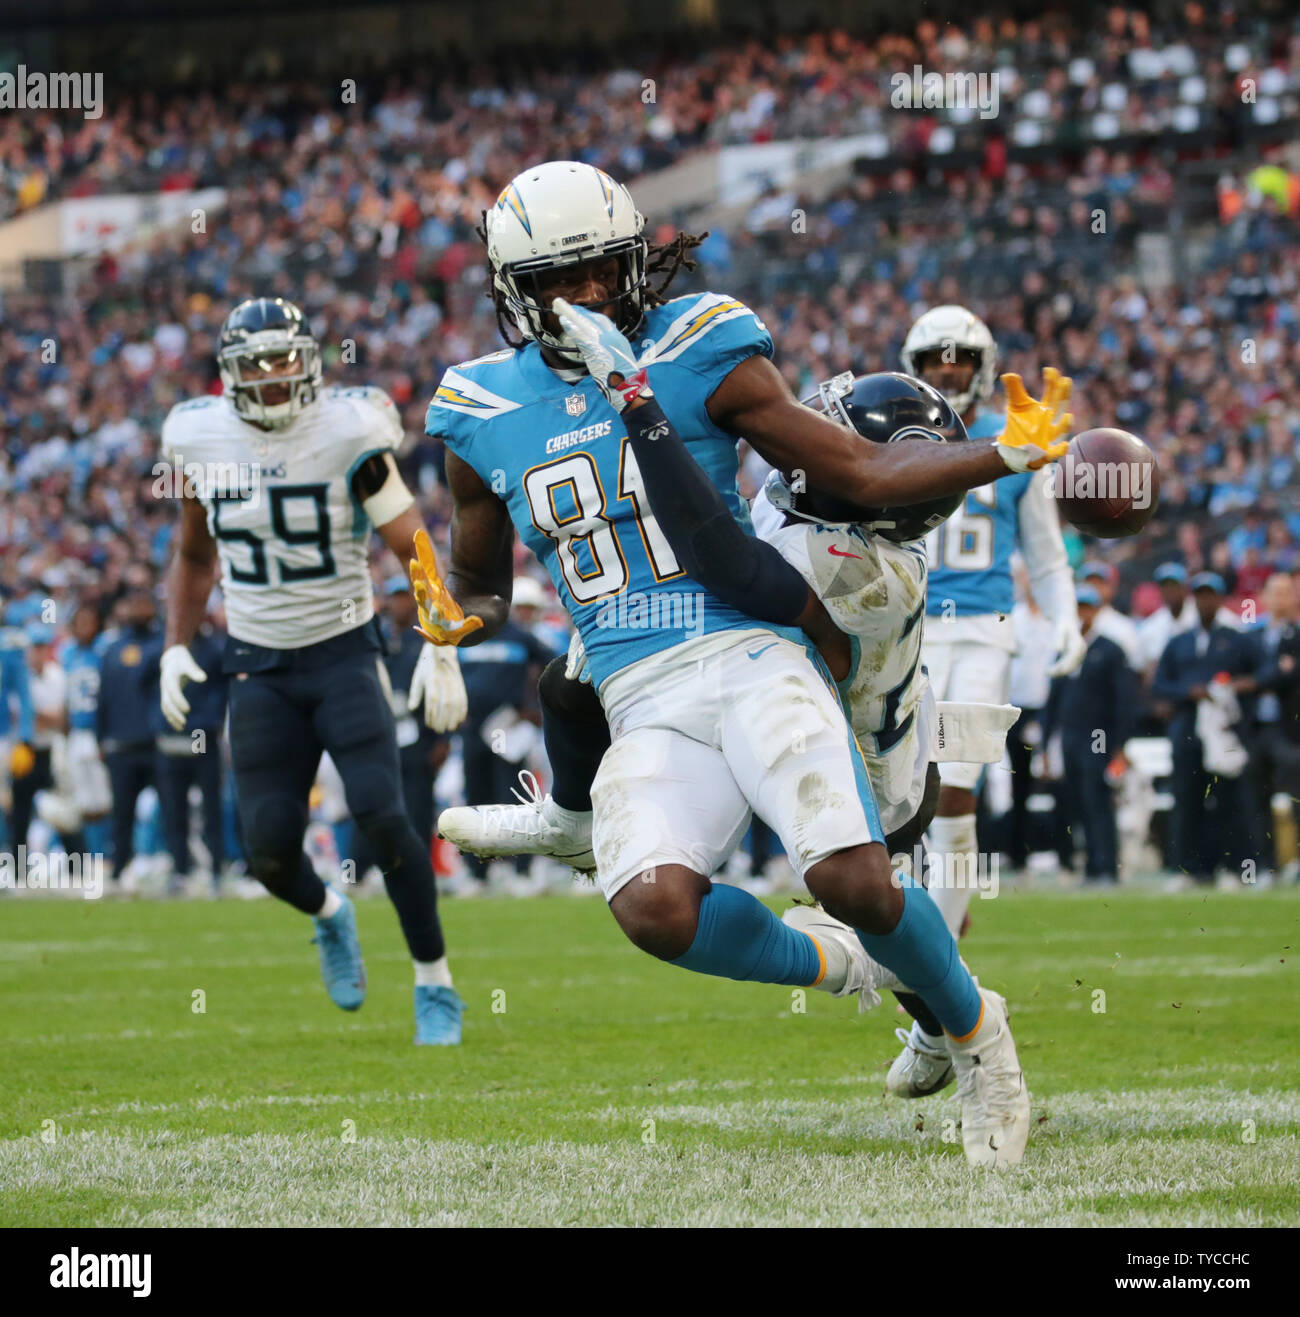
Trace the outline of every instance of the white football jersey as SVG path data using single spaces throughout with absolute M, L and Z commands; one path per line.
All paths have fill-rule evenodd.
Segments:
M 352 475 L 367 457 L 398 448 L 404 434 L 397 409 L 383 390 L 369 387 L 329 387 L 285 429 L 266 432 L 242 419 L 224 396 L 204 396 L 176 405 L 165 420 L 161 438 L 164 459 L 193 483 L 220 555 L 222 587 L 230 636 L 254 645 L 298 650 L 366 624 L 373 617 L 373 595 L 367 555 L 371 524 L 351 488 Z
M 864 534 L 854 526 L 824 526 L 798 521 L 783 526 L 783 515 L 760 490 L 751 510 L 756 533 L 773 545 L 801 573 L 823 603 L 835 624 L 851 638 L 853 649 L 850 672 L 838 688 L 850 712 L 850 723 L 862 749 L 885 832 L 891 833 L 913 818 L 924 793 L 935 706 L 921 662 L 928 570 L 924 544 L 902 545 Z

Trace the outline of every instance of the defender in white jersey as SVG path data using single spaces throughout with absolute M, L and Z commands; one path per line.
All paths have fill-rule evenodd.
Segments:
M 951 508 L 951 503 L 890 509 L 869 521 L 844 519 L 855 510 L 813 493 L 797 492 L 782 474 L 773 472 L 751 508 L 755 530 L 799 570 L 852 644 L 851 671 L 838 685 L 867 764 L 891 855 L 918 873 L 923 865 L 930 893 L 943 908 L 940 893 L 948 884 L 969 886 L 974 875 L 923 860 L 922 837 L 933 819 L 939 795 L 941 765 L 963 761 L 994 762 L 1002 757 L 1006 732 L 1020 712 L 1006 703 L 939 704 L 922 662 L 929 564 L 922 539 Z M 966 433 L 946 402 L 928 386 L 901 376 L 877 375 L 856 379 L 846 373 L 822 384 L 813 404 L 867 437 L 885 442 L 904 416 L 901 400 L 909 389 L 935 397 L 927 423 L 950 442 Z M 955 1078 L 943 1029 L 915 994 L 899 993 L 900 1000 L 916 1020 L 913 1031 L 896 1030 L 905 1048 L 886 1078 L 887 1092 L 914 1099 L 940 1090 Z
M 161 662 L 161 704 L 169 723 L 181 731 L 189 710 L 183 686 L 206 678 L 188 649 L 218 578 L 223 591 L 229 635 L 223 667 L 236 678 L 230 685 L 230 741 L 240 816 L 252 872 L 271 892 L 314 919 L 322 976 L 334 1004 L 355 1011 L 365 999 L 365 975 L 352 903 L 341 891 L 322 882 L 303 851 L 309 794 L 322 753 L 328 751 L 343 780 L 350 811 L 376 854 L 415 964 L 416 1043 L 442 1045 L 460 1042 L 462 1005 L 448 971 L 430 856 L 406 816 L 382 642 L 375 622 L 367 546 L 373 526 L 400 561 L 409 560 L 421 518 L 395 464 L 403 429 L 393 403 L 379 388 L 322 388 L 319 350 L 298 308 L 280 298 L 243 302 L 226 319 L 218 362 L 226 393 L 179 403 L 163 423 L 162 452 L 184 484 L 179 544 L 168 577 L 167 647 Z M 423 698 L 428 725 L 447 731 L 465 716 L 465 692 L 453 654 L 428 648 L 412 686 L 411 707 Z
M 927 545 L 930 569 L 924 661 L 937 699 L 1002 705 L 1008 697 L 1010 661 L 1016 645 L 1011 615 L 1014 603 L 1011 567 L 1014 553 L 1023 555 L 1034 600 L 1055 629 L 1056 655 L 1048 658 L 1052 677 L 1073 671 L 1082 661 L 1086 646 L 1079 626 L 1073 585 L 1047 471 L 1039 469 L 970 491 L 951 520 L 931 533 Z M 929 310 L 912 325 L 901 352 L 902 368 L 938 389 L 961 415 L 973 439 L 1001 432 L 1004 417 L 981 405 L 993 395 L 997 347 L 985 323 L 964 307 L 949 305 Z M 947 762 L 940 765 L 942 785 L 936 817 L 930 831 L 932 851 L 945 856 L 948 872 L 972 872 L 976 850 L 975 795 L 983 764 Z M 949 887 L 935 896 L 954 934 L 962 928 L 970 898 L 970 888 Z

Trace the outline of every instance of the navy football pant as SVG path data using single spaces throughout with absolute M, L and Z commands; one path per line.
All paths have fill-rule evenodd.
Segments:
M 110 781 L 112 800 L 111 826 L 115 880 L 119 879 L 134 856 L 135 811 L 139 795 L 149 786 L 154 785 L 155 767 L 155 749 L 152 741 L 105 753 L 104 760 Z
M 224 830 L 222 817 L 220 728 L 205 730 L 204 753 L 170 753 L 159 750 L 156 760 L 155 774 L 165 839 L 173 860 L 174 874 L 188 875 L 192 866 L 189 839 L 189 789 L 196 784 L 201 792 L 202 839 L 210 854 L 213 876 L 219 876 L 224 863 Z
M 420 962 L 438 960 L 446 951 L 436 907 L 436 888 L 430 856 L 408 819 L 404 803 L 394 722 L 377 654 L 346 657 L 316 668 L 296 668 L 235 676 L 230 683 L 230 740 L 242 831 L 250 870 L 272 893 L 306 913 L 314 914 L 325 901 L 324 887 L 302 849 L 309 813 L 309 794 L 323 750 L 329 752 L 342 778 L 348 807 L 382 871 L 412 957 Z

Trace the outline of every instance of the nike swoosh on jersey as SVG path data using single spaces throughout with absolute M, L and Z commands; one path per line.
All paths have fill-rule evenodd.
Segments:
M 755 660 L 768 650 L 775 646 L 776 642 L 772 642 L 756 651 L 747 651 L 747 657 L 752 660 Z
M 839 550 L 833 546 L 828 546 L 828 552 L 833 556 L 837 556 L 846 558 L 861 559 L 861 555 L 852 554 Z

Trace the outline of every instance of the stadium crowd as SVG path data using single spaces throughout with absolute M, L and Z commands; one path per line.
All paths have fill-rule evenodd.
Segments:
M 911 33 L 822 32 L 729 42 L 693 49 L 642 49 L 636 69 L 619 62 L 595 72 L 591 58 L 536 52 L 532 62 L 423 58 L 418 73 L 341 77 L 339 84 L 222 80 L 219 91 L 165 90 L 170 78 L 194 74 L 193 52 L 180 48 L 153 75 L 157 89 L 117 98 L 101 119 L 54 113 L 9 117 L 0 128 L 0 204 L 17 211 L 52 197 L 256 182 L 271 174 L 285 180 L 285 207 L 303 206 L 321 175 L 361 194 L 349 212 L 353 239 L 378 229 L 426 227 L 424 242 L 451 226 L 471 231 L 485 198 L 534 159 L 579 158 L 625 178 L 649 172 L 701 148 L 800 138 L 869 136 L 868 154 L 891 159 L 942 157 L 968 144 L 998 154 L 989 140 L 1073 150 L 1091 140 L 1237 134 L 1293 115 L 1300 88 L 1300 40 L 1284 22 L 1253 16 L 1246 9 L 1191 0 L 1166 23 L 1122 6 L 1029 19 L 975 17 L 966 28 L 922 19 Z M 892 74 L 918 66 L 932 73 L 998 73 L 1000 134 L 991 139 L 975 107 L 952 107 L 916 117 L 891 113 Z
M 347 109 L 302 86 L 239 87 L 217 97 L 143 93 L 97 121 L 11 115 L 0 127 L 0 168 L 12 206 L 119 189 L 227 186 L 228 200 L 197 232 L 161 235 L 141 248 L 100 257 L 73 295 L 9 294 L 0 326 L 0 394 L 7 496 L 0 506 L 0 596 L 4 597 L 0 736 L 36 746 L 59 722 L 57 669 L 70 650 L 73 617 L 83 605 L 118 647 L 142 621 L 170 552 L 175 509 L 157 491 L 157 428 L 177 399 L 219 389 L 213 351 L 226 310 L 247 294 L 279 293 L 303 305 L 324 348 L 327 379 L 379 384 L 397 401 L 412 440 L 401 461 L 437 539 L 449 514 L 438 445 L 421 437 L 428 391 L 446 366 L 499 346 L 475 225 L 505 177 L 546 155 L 584 158 L 628 179 L 703 147 L 808 134 L 880 132 L 902 168 L 859 176 L 823 201 L 770 190 L 729 233 L 710 235 L 678 287 L 720 287 L 756 305 L 773 331 L 779 365 L 801 393 L 837 371 L 894 368 L 907 327 L 926 305 L 963 301 L 985 316 L 1001 348 L 1001 366 L 1033 378 L 1049 362 L 1075 376 L 1079 426 L 1115 424 L 1142 434 L 1158 453 L 1164 478 L 1159 515 L 1140 539 L 1102 544 L 1067 535 L 1071 558 L 1116 615 L 1159 616 L 1174 575 L 1212 585 L 1237 627 L 1261 626 L 1242 671 L 1275 667 L 1290 617 L 1279 573 L 1300 583 L 1300 407 L 1300 214 L 1283 199 L 1252 190 L 1163 281 L 1102 274 L 1136 267 L 1135 232 L 1166 233 L 1178 184 L 1168 131 L 1196 133 L 1236 156 L 1244 174 L 1257 160 L 1240 139 L 1260 100 L 1242 109 L 1241 78 L 1255 77 L 1272 112 L 1291 114 L 1300 77 L 1300 37 L 1238 17 L 1229 32 L 1191 3 L 1174 39 L 1134 12 L 1109 10 L 1086 32 L 1007 22 L 866 41 L 840 34 L 727 47 L 649 66 L 655 98 L 643 102 L 640 74 L 533 73 L 526 79 L 478 70 L 464 84 L 391 82 Z M 1060 143 L 1083 149 L 1079 169 L 1045 159 L 1026 165 L 990 148 L 938 180 L 916 162 L 961 150 L 961 118 L 890 113 L 885 70 L 915 60 L 930 69 L 998 67 L 1021 92 L 1006 111 L 1012 144 Z M 1130 659 L 1149 685 L 1146 730 L 1179 730 L 1182 699 L 1154 684 L 1165 646 Z M 1242 687 L 1247 740 L 1261 745 L 1288 716 L 1285 705 Z M 32 804 L 18 774 L 9 793 L 10 843 L 19 842 Z M 1270 869 L 1263 805 L 1251 835 L 1230 844 Z M 1166 852 L 1166 862 L 1204 879 L 1204 863 Z M 34 677 L 46 710 L 17 698 Z M 763 473 L 752 456 L 742 472 L 750 493 Z M 1185 600 L 1176 624 L 1195 631 L 1194 606 Z M 1271 793 L 1272 771 L 1250 789 L 1261 802 Z M 652 217 L 658 241 L 675 232 L 665 217 Z M 537 576 L 520 546 L 517 570 Z M 393 570 L 376 552 L 377 582 Z

